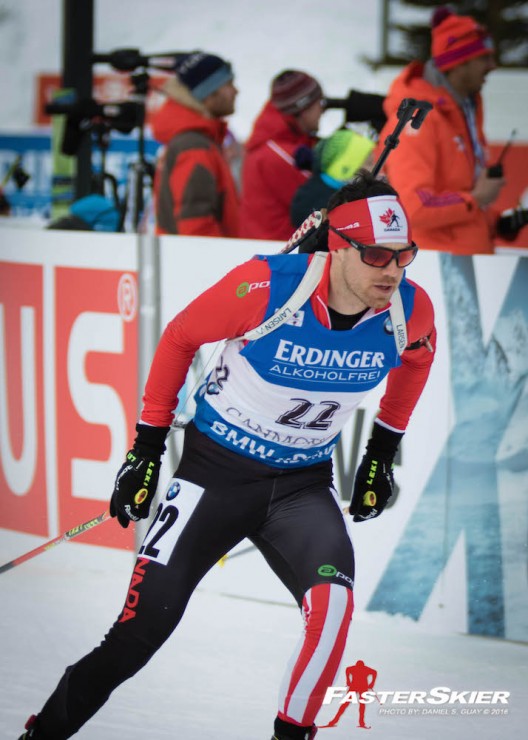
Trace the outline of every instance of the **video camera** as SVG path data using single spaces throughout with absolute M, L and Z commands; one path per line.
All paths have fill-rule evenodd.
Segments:
M 105 63 L 110 65 L 119 72 L 129 72 L 133 88 L 133 92 L 129 100 L 101 104 L 92 98 L 77 99 L 74 93 L 68 101 L 56 101 L 46 105 L 45 110 L 48 115 L 63 114 L 67 117 L 62 146 L 63 153 L 72 156 L 78 152 L 84 134 L 98 124 L 108 130 L 113 129 L 125 134 L 131 133 L 134 128 L 143 126 L 145 118 L 145 101 L 148 90 L 149 78 L 147 67 L 168 72 L 173 70 L 176 62 L 182 56 L 183 52 L 175 52 L 151 55 L 143 55 L 136 49 L 120 49 L 109 53 L 92 54 L 91 64 Z
M 327 109 L 343 109 L 345 112 L 345 122 L 369 122 L 376 131 L 380 133 L 387 120 L 383 107 L 384 97 L 385 96 L 373 93 L 366 93 L 355 90 L 350 90 L 346 98 L 325 98 L 325 104 Z
M 84 133 L 92 128 L 97 121 L 109 129 L 114 129 L 122 133 L 128 134 L 136 127 L 142 124 L 144 117 L 144 107 L 141 103 L 133 101 L 125 101 L 113 103 L 100 104 L 91 98 L 70 102 L 54 102 L 46 105 L 45 109 L 47 114 L 65 114 L 67 118 L 62 144 L 62 152 L 67 155 L 75 155 L 79 148 Z
M 162 71 L 170 72 L 174 70 L 175 65 L 180 59 L 188 54 L 188 52 L 178 52 L 158 53 L 150 55 L 144 55 L 140 53 L 138 49 L 133 49 L 127 48 L 113 51 L 107 54 L 103 53 L 96 53 L 92 55 L 92 64 L 103 63 L 108 64 L 118 71 L 127 72 L 132 72 L 139 68 L 150 68 Z

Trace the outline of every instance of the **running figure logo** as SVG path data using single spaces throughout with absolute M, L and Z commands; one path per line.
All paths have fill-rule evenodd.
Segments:
M 367 665 L 361 660 L 359 660 L 352 666 L 345 668 L 346 682 L 349 693 L 354 691 L 358 696 L 358 700 L 359 716 L 358 727 L 364 729 L 370 729 L 370 726 L 366 725 L 365 720 L 366 703 L 361 702 L 364 693 L 373 690 L 377 676 L 377 671 Z M 352 702 L 346 701 L 341 704 L 338 711 L 332 720 L 328 724 L 320 726 L 320 728 L 328 728 L 337 726 L 339 720 L 346 709 Z
M 393 209 L 389 208 L 380 216 L 380 220 L 389 228 L 393 226 L 400 228 L 399 217 Z

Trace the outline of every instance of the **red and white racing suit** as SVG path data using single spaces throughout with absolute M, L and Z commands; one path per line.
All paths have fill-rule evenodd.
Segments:
M 353 608 L 354 552 L 333 483 L 331 455 L 340 430 L 366 392 L 388 376 L 378 421 L 391 429 L 403 432 L 426 381 L 433 355 L 423 345 L 424 339 L 435 345 L 433 309 L 422 288 L 404 279 L 401 288 L 411 348 L 398 357 L 387 311 L 367 311 L 353 327 L 344 331 L 332 331 L 327 305 L 328 265 L 317 290 L 292 319 L 266 337 L 249 343 L 241 340 L 229 342 L 216 366 L 197 394 L 197 414 L 186 430 L 182 457 L 141 546 L 123 611 L 99 647 L 68 669 L 39 716 L 43 727 L 57 740 L 71 736 L 106 700 L 115 687 L 140 669 L 175 629 L 198 582 L 223 555 L 246 537 L 252 541 L 296 600 L 304 615 L 304 630 L 280 688 L 278 718 L 304 727 L 313 725 L 327 687 L 333 683 L 344 649 Z M 306 268 L 307 254 L 256 258 L 236 268 L 190 304 L 169 323 L 158 346 L 146 386 L 141 422 L 159 427 L 170 426 L 190 364 L 199 346 L 225 338 L 235 339 L 271 316 L 301 279 Z

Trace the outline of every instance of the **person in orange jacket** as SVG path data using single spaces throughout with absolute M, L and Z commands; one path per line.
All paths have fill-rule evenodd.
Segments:
M 199 50 L 180 57 L 175 66 L 177 77 L 169 79 L 163 88 L 168 99 L 153 116 L 150 122 L 154 138 L 165 146 L 157 162 L 154 185 L 156 233 L 221 237 L 235 237 L 239 236 L 238 219 L 239 200 L 236 186 L 227 160 L 223 151 L 223 143 L 228 129 L 224 118 L 234 113 L 235 99 L 238 92 L 233 82 L 234 75 L 230 64 L 217 56 Z
M 257 118 L 247 143 L 242 170 L 240 225 L 242 237 L 285 241 L 289 239 L 294 230 L 290 215 L 291 202 L 296 191 L 311 175 L 311 151 L 317 140 L 316 134 L 324 107 L 323 93 L 318 81 L 306 73 L 298 70 L 285 70 L 276 76 L 272 81 L 270 98 Z
M 440 8 L 433 14 L 431 59 L 425 64 L 412 61 L 393 82 L 386 98 L 385 105 L 388 121 L 380 136 L 381 143 L 394 128 L 398 106 L 405 97 L 430 101 L 433 107 L 422 127 L 416 130 L 409 126 L 404 127 L 398 146 L 388 159 L 384 171 L 391 184 L 397 189 L 413 223 L 415 239 L 421 248 L 447 251 L 460 254 L 494 253 L 493 239 L 497 231 L 506 238 L 512 238 L 507 215 L 502 217 L 493 206 L 505 182 L 502 176 L 492 176 L 483 126 L 483 107 L 480 92 L 487 76 L 495 67 L 492 41 L 485 28 L 468 16 L 458 16 L 446 8 Z

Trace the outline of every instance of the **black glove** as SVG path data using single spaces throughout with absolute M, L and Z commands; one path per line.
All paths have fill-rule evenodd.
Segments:
M 328 252 L 328 231 L 329 223 L 326 219 L 317 229 L 300 243 L 298 249 L 299 253 L 313 253 L 317 251 L 323 251 Z
M 314 155 L 313 150 L 310 146 L 306 145 L 300 145 L 294 152 L 294 158 L 295 164 L 298 169 L 311 171 L 312 169 Z
M 528 209 L 520 208 L 510 209 L 502 213 L 498 220 L 497 227 L 498 234 L 502 237 L 508 240 L 515 240 L 521 228 L 528 224 Z
M 371 437 L 367 445 L 366 452 L 360 464 L 356 474 L 353 492 L 348 512 L 353 516 L 355 522 L 362 522 L 380 515 L 391 497 L 394 489 L 394 481 L 392 469 L 394 458 L 403 434 L 392 431 L 378 424 L 374 423 Z
M 127 453 L 125 462 L 120 469 L 117 474 L 110 503 L 110 513 L 112 517 L 117 517 L 119 523 L 122 527 L 127 528 L 131 520 L 135 522 L 148 517 L 151 502 L 156 492 L 161 464 L 161 456 L 165 450 L 165 439 L 170 427 L 153 427 L 137 423 L 136 428 L 137 434 L 133 448 Z

